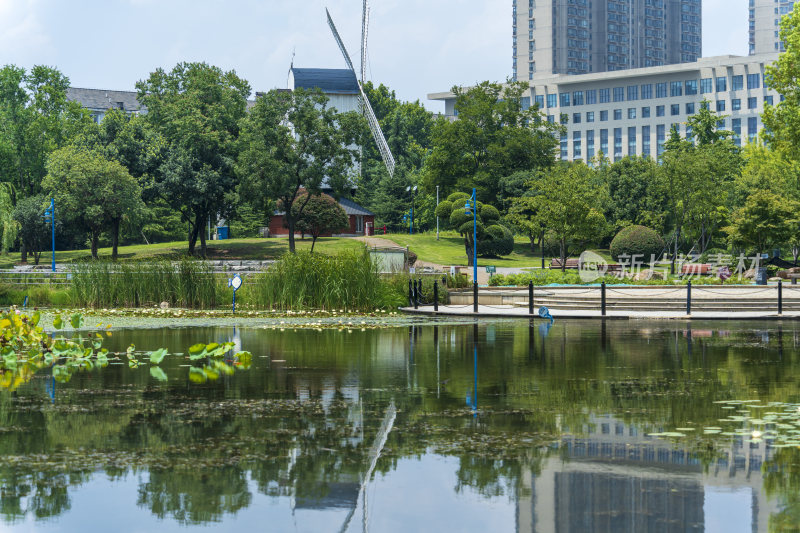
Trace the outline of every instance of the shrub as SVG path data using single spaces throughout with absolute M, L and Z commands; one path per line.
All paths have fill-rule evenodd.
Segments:
M 665 244 L 660 235 L 652 229 L 642 226 L 630 226 L 621 230 L 613 240 L 610 247 L 610 251 L 613 258 L 618 261 L 623 256 L 640 256 L 644 262 L 648 262 L 654 254 L 658 258 L 664 252 Z
M 506 227 L 499 225 L 493 225 L 486 228 L 486 232 L 483 239 L 479 239 L 478 244 L 478 252 L 479 256 L 488 257 L 496 257 L 508 255 L 513 252 L 514 244 L 514 238 L 512 232 Z

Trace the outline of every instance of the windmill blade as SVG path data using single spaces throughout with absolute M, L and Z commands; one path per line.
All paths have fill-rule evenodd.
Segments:
M 388 172 L 391 178 L 394 175 L 396 163 L 388 145 L 376 116 L 362 87 L 360 86 L 361 97 L 365 115 L 377 146 Z
M 396 165 L 395 160 L 392 154 L 380 127 L 380 125 L 360 82 L 357 81 L 361 97 L 363 111 L 376 144 L 389 174 L 393 177 Z M 355 70 L 349 54 L 342 40 L 327 8 L 326 11 L 329 26 L 349 68 L 355 74 Z
M 343 55 L 347 65 L 349 69 L 355 73 L 354 66 L 336 27 L 329 12 L 326 7 L 326 12 L 329 26 L 338 45 Z
M 366 80 L 367 48 L 368 42 L 369 12 L 368 0 L 363 0 L 362 23 L 362 32 L 361 55 L 361 84 L 363 85 Z

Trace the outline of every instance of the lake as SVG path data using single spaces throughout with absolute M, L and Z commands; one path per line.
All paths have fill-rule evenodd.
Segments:
M 436 322 L 365 328 L 183 327 L 115 330 L 104 345 L 112 351 L 170 349 L 161 367 L 169 380 L 157 381 L 146 363 L 132 369 L 123 358 L 105 368 L 75 373 L 67 383 L 56 382 L 43 370 L 11 391 L 0 391 L 0 532 L 288 531 L 459 532 L 513 531 L 534 532 L 753 532 L 800 531 L 800 322 L 734 322 L 560 321 L 551 326 L 524 321 Z M 232 342 L 253 354 L 252 367 L 200 383 L 189 380 L 188 347 L 213 341 Z

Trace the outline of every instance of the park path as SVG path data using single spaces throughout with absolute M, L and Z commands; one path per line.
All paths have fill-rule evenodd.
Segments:
M 368 237 L 358 237 L 358 240 L 365 242 L 368 246 L 373 247 L 404 248 L 391 240 L 373 236 Z M 443 265 L 424 260 L 418 257 L 415 267 L 429 267 L 439 271 L 449 272 L 450 265 Z M 478 281 L 479 285 L 487 285 L 490 277 L 485 268 L 478 268 Z M 498 268 L 498 273 L 515 273 L 521 269 L 502 269 Z M 472 279 L 472 269 L 468 269 L 467 275 L 470 280 Z M 502 270 L 507 270 L 510 272 L 502 272 Z

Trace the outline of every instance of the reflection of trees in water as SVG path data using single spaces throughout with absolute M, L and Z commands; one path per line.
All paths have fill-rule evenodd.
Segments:
M 764 475 L 764 485 L 768 495 L 779 497 L 782 508 L 780 512 L 770 517 L 769 523 L 770 531 L 779 532 L 797 531 L 800 526 L 800 449 L 779 449 L 769 464 L 765 464 L 763 469 Z
M 194 470 L 150 469 L 148 482 L 140 484 L 137 504 L 147 508 L 159 518 L 171 517 L 180 523 L 197 524 L 220 521 L 224 514 L 233 514 L 249 506 L 252 498 L 248 485 L 246 472 L 237 467 L 206 468 Z
M 112 477 L 123 475 L 138 465 L 151 472 L 140 488 L 139 503 L 156 515 L 188 523 L 214 522 L 251 504 L 251 489 L 269 496 L 293 496 L 308 502 L 324 502 L 329 495 L 360 480 L 366 469 L 365 457 L 390 397 L 394 396 L 400 413 L 377 470 L 388 474 L 401 459 L 434 451 L 459 458 L 455 491 L 471 489 L 486 497 L 517 494 L 523 472 L 537 471 L 548 452 L 541 451 L 541 443 L 566 431 L 581 434 L 593 413 L 609 413 L 638 428 L 716 425 L 729 414 L 713 401 L 758 396 L 763 402 L 792 400 L 800 370 L 794 327 L 780 333 L 730 332 L 694 327 L 691 337 L 683 326 L 609 326 L 603 335 L 599 327 L 556 323 L 545 340 L 525 325 L 497 328 L 491 343 L 480 330 L 478 427 L 463 400 L 473 381 L 471 327 L 439 327 L 441 360 L 437 366 L 431 327 L 416 331 L 414 365 L 404 364 L 409 340 L 407 330 L 372 331 L 350 335 L 334 332 L 267 333 L 249 340 L 258 347 L 252 352 L 288 360 L 294 371 L 274 365 L 189 391 L 180 384 L 152 388 L 146 373 L 109 370 L 78 376 L 60 392 L 55 406 L 23 389 L 16 401 L 0 395 L 0 426 L 25 428 L 21 431 L 0 432 L 0 512 L 7 521 L 56 516 L 70 508 L 68 489 L 91 479 L 85 470 L 101 469 Z M 775 523 L 791 523 L 798 513 L 798 450 L 783 450 L 765 469 L 770 490 L 786 497 L 790 504 Z M 684 444 L 708 465 L 728 443 L 722 436 L 701 436 Z M 44 463 L 61 461 L 54 451 L 82 449 L 95 454 L 82 465 L 80 451 L 60 470 Z M 44 453 L 44 461 L 3 462 L 2 457 Z M 358 401 L 363 401 L 364 425 L 360 424 Z M 182 331 L 179 346 L 191 342 Z M 103 460 L 104 451 L 117 454 Z M 249 332 L 241 336 L 247 346 Z

